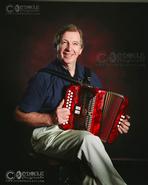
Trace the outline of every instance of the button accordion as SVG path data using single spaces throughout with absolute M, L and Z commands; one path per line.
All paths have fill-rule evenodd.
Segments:
M 111 143 L 117 138 L 119 134 L 117 126 L 119 122 L 121 115 L 124 114 L 128 104 L 128 98 L 120 94 L 114 92 L 102 90 L 98 88 L 85 85 L 72 85 L 68 87 L 68 88 L 65 95 L 65 99 L 63 107 L 69 108 L 70 112 L 69 120 L 63 124 L 60 125 L 61 128 L 65 130 L 69 129 L 86 130 L 90 132 L 95 135 L 99 136 L 102 141 L 105 142 Z

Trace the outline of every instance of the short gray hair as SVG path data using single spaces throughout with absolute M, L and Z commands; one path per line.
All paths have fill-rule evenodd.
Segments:
M 83 34 L 81 29 L 75 25 L 73 24 L 69 24 L 64 26 L 55 34 L 54 42 L 54 46 L 56 49 L 59 44 L 60 44 L 61 40 L 62 37 L 64 33 L 68 31 L 73 32 L 79 32 L 81 41 L 81 47 L 83 48 L 84 47 Z

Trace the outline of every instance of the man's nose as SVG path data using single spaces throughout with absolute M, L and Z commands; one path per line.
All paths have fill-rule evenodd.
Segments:
M 66 48 L 69 52 L 70 50 L 71 52 L 72 46 L 69 42 L 66 47 Z

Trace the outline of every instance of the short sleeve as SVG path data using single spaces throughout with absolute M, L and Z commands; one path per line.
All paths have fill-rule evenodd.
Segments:
M 29 82 L 24 94 L 20 102 L 19 101 L 19 106 L 22 111 L 27 112 L 36 112 L 40 111 L 41 108 L 43 103 L 47 96 L 47 86 L 45 76 L 43 73 L 37 73 Z

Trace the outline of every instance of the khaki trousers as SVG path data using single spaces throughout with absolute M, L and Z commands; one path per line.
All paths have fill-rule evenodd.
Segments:
M 99 137 L 95 136 L 89 132 L 88 131 L 72 130 L 68 130 L 64 131 L 60 129 L 56 124 L 55 126 L 47 127 L 43 127 L 34 129 L 32 136 L 31 141 L 33 148 L 37 153 L 41 153 L 46 155 L 47 156 L 59 159 L 74 161 L 78 159 L 85 162 L 86 166 L 90 169 L 93 175 L 93 176 L 86 174 L 84 179 L 82 183 L 82 185 L 126 185 L 122 178 L 116 170 L 113 165 Z

